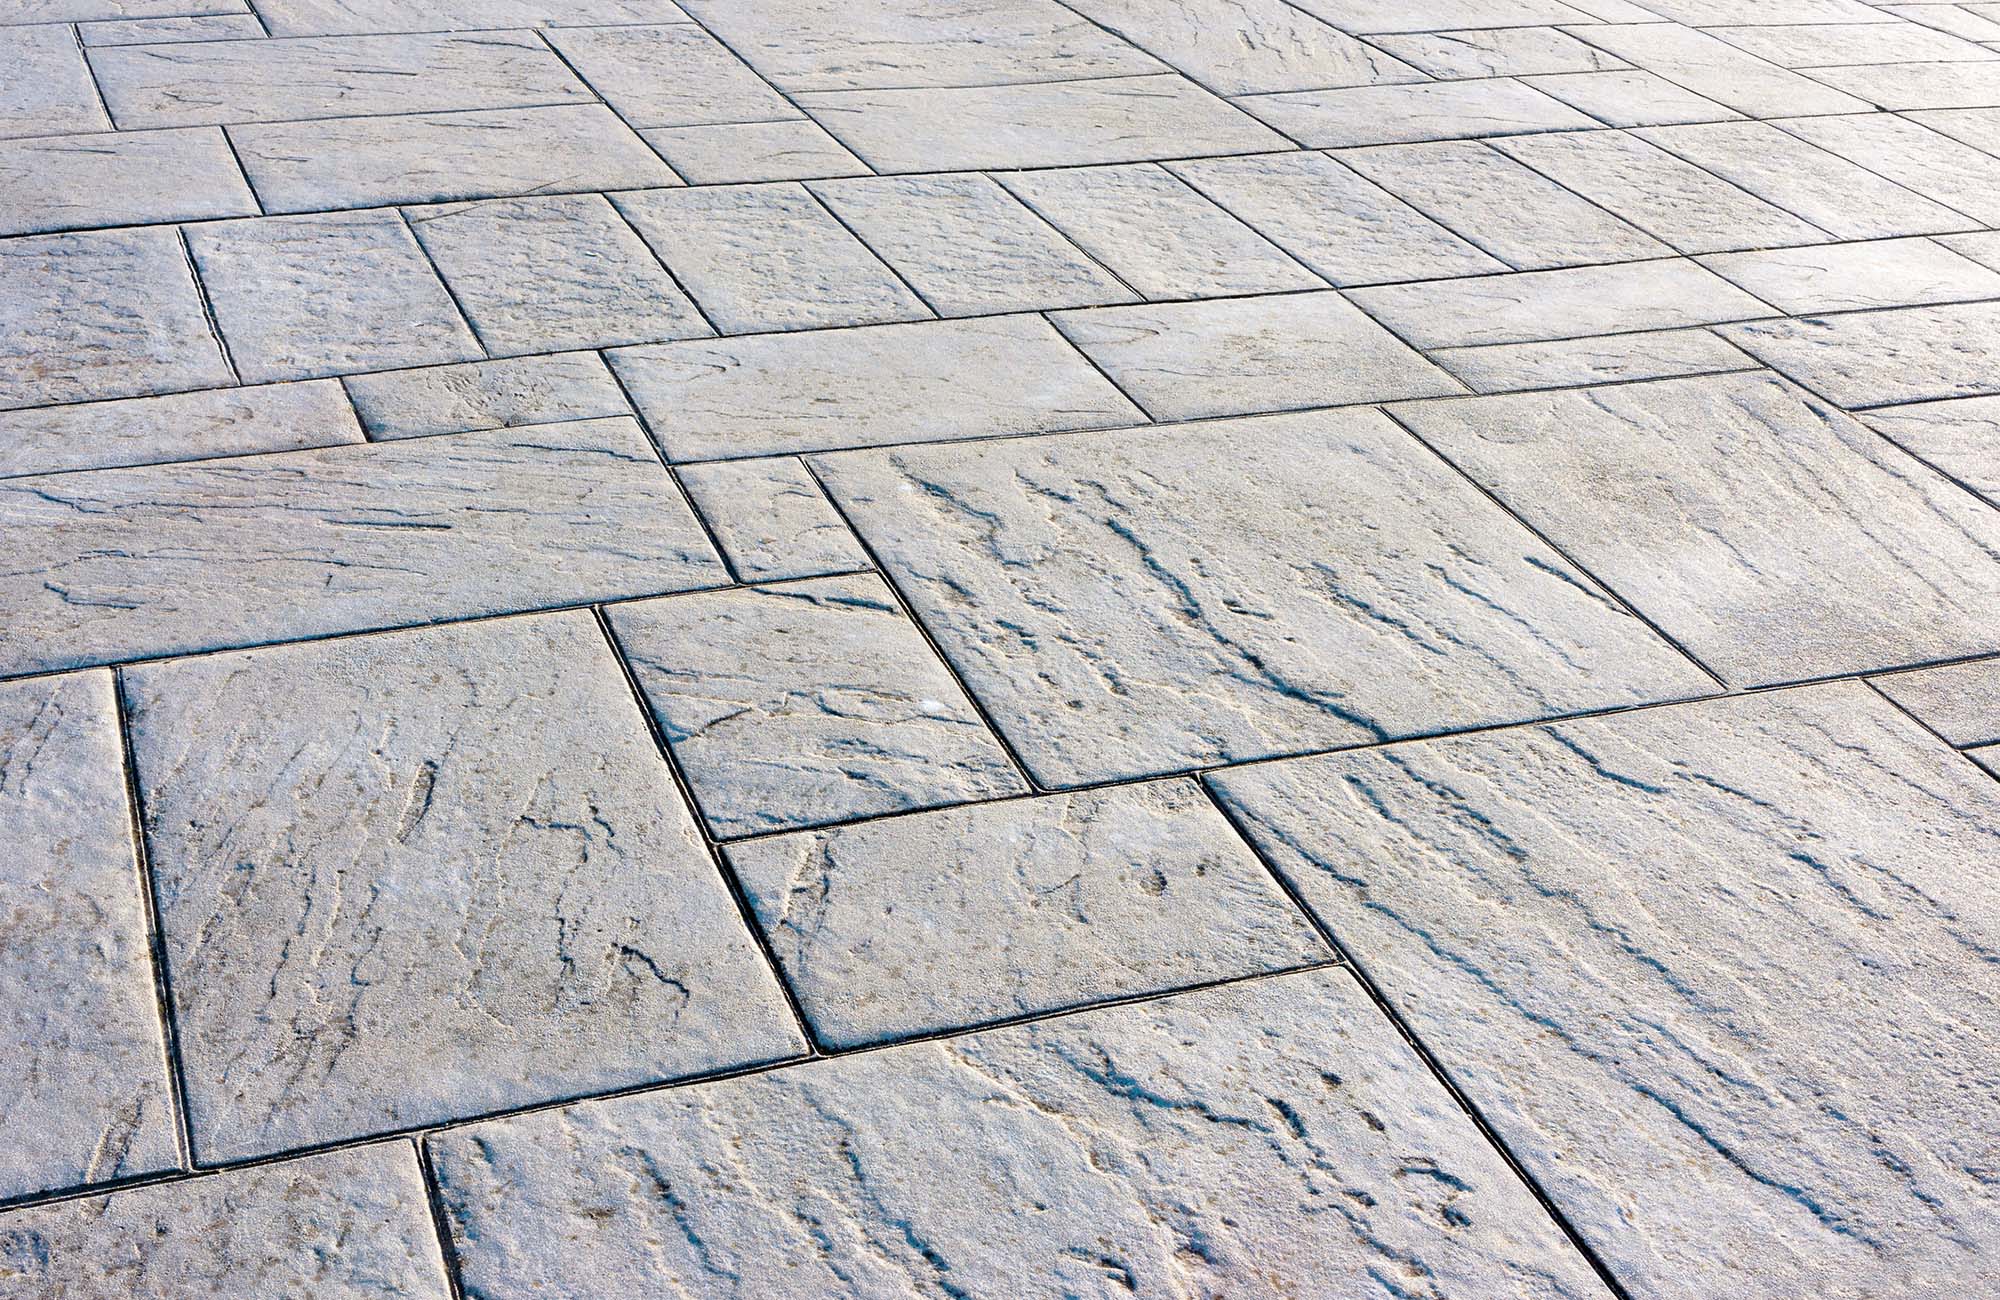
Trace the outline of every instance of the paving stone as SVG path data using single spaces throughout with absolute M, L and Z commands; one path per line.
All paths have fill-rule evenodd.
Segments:
M 245 381 L 258 382 L 313 377 L 361 370 L 469 360 L 484 355 L 419 244 L 397 212 L 377 211 L 242 220 L 192 227 L 187 241 L 235 366 Z
M 1432 77 L 1443 79 L 1478 78 L 1586 72 L 1627 67 L 1620 59 L 1587 45 L 1564 32 L 1553 27 L 1510 27 L 1484 30 L 1445 31 L 1381 36 L 1378 45 Z
M 1930 239 L 1910 238 L 1706 256 L 1701 263 L 1785 312 L 1797 314 L 1949 302 L 2000 297 L 2000 274 Z
M 1272 856 L 1632 1295 L 1726 1294 L 1752 1300 L 1937 1296 L 1989 1290 L 2000 1278 L 2000 1222 L 1982 1138 L 2000 1123 L 1992 1046 L 1965 1033 L 2000 1011 L 1992 858 L 2000 789 L 1861 685 L 1845 683 L 1226 773 L 1214 783 Z
M 1126 162 L 1289 148 L 1290 142 L 1252 117 L 1177 75 L 1127 77 L 1037 85 L 806 93 L 794 98 L 823 126 L 877 173 L 1065 166 Z
M 531 194 L 676 185 L 680 179 L 604 105 L 586 105 L 238 125 L 229 134 L 267 211 L 278 213 Z
M 609 359 L 670 459 L 693 460 L 1141 424 L 1146 417 L 1038 316 L 881 326 L 786 336 L 691 342 L 618 350 Z
M 499 356 L 589 348 L 710 335 L 712 331 L 641 238 L 602 194 L 511 199 L 413 209 L 406 216 L 488 353 Z
M 1876 24 L 1835 23 L 1717 27 L 1710 33 L 1720 40 L 1784 68 L 1807 68 L 1859 64 L 2000 59 L 2000 54 L 1972 42 L 1914 23 Z
M 1880 6 L 1881 12 L 1974 41 L 2000 41 L 2000 21 L 1984 16 L 1961 4 L 1947 3 L 1917 3 Z
M 1397 59 L 1318 20 L 1282 0 L 1069 0 L 1068 6 L 1223 95 L 1375 84 L 1423 80 L 1422 74 Z
M 1704 678 L 1466 482 L 1377 412 L 1315 412 L 1196 426 L 827 456 L 817 462 L 833 494 L 959 672 L 1042 784 L 1069 785 L 1674 696 L 1704 690 Z
M 155 44 L 265 38 L 267 32 L 257 16 L 242 11 L 204 16 L 164 17 L 81 23 L 78 28 L 79 37 L 86 48 L 139 44 Z
M 1301 7 L 1345 31 L 1362 34 L 1478 29 L 1508 26 L 1528 26 L 1578 22 L 1586 16 L 1583 10 L 1552 0 L 1301 0 Z
M 697 509 L 715 535 L 733 571 L 744 581 L 757 582 L 801 578 L 868 568 L 868 557 L 800 461 L 792 457 L 772 457 L 682 466 L 678 474 Z
M 1860 0 L 1762 0 L 1753 12 L 1758 24 L 1845 23 L 1875 24 L 1886 22 L 1873 6 Z M 1669 22 L 1701 27 L 1742 24 L 1747 12 L 1732 0 L 1647 0 L 1646 8 Z
M 445 1210 L 470 1289 L 497 1300 L 543 1295 L 622 1295 L 667 1285 L 710 1296 L 813 1297 L 835 1294 L 1089 1295 L 1390 1294 L 1407 1279 L 1438 1294 L 1542 1300 L 1606 1294 L 1529 1195 L 1343 971 L 1298 974 L 689 1089 L 520 1117 L 443 1135 L 432 1143 Z
M 169 1185 L 134 1189 L 0 1216 L 0 1282 L 21 1281 L 26 1289 L 9 1293 L 58 1300 L 116 1296 L 134 1300 L 176 1300 L 195 1295 L 224 1300 L 303 1296 L 326 1300 L 445 1300 L 451 1295 L 413 1148 L 394 1143 L 321 1154 Z
M 491 31 L 465 35 L 435 34 L 348 36 L 307 39 L 101 48 L 90 52 L 91 66 L 117 126 L 121 129 L 526 106 L 590 101 L 591 93 L 534 33 Z
M 2000 337 L 2000 303 L 1989 302 L 1918 307 L 1742 324 L 1728 327 L 1724 334 L 1758 359 L 1832 401 L 1849 408 L 2000 393 L 2000 372 L 1993 363 Z
M 1868 103 L 1806 76 L 1778 67 L 1735 48 L 1706 33 L 1671 23 L 1601 24 L 1571 28 L 1573 35 L 1683 88 L 1752 117 L 1849 113 L 1867 110 Z M 1739 17 L 1742 10 L 1731 1 Z
M 667 127 L 754 121 L 801 117 L 798 111 L 728 49 L 696 25 L 674 25 L 552 29 L 545 36 L 624 119 L 635 127 Z
M 118 397 L 231 383 L 234 379 L 210 328 L 179 237 L 168 227 L 73 234 L 55 234 L 0 241 L 0 409 Z
M 1295 153 L 1172 164 L 1171 171 L 1333 284 L 1348 285 L 1506 271 L 1506 265 L 1453 234 L 1378 185 L 1322 153 Z
M 0 139 L 104 131 L 112 126 L 96 94 L 89 69 L 71 27 L 57 25 L 0 26 Z
M 1870 679 L 1881 692 L 1954 745 L 1964 747 L 2000 743 L 2000 660 L 1989 659 Z
M 685 15 L 669 0 L 257 0 L 258 11 L 276 36 L 352 34 L 470 28 L 530 27 L 559 24 L 583 26 L 686 21 Z
M 1730 683 L 1751 686 L 1919 663 L 1990 650 L 2000 632 L 2000 515 L 1842 414 L 1766 373 L 1750 373 L 1402 407 L 1399 418 Z
M 798 120 L 681 127 L 646 131 L 643 138 L 690 183 L 699 185 L 786 180 L 867 174 L 869 169 L 814 122 Z
M 629 408 L 601 356 L 590 352 L 573 352 L 352 376 L 343 383 L 370 438 L 390 439 L 629 415 Z
M 148 18 L 181 15 L 206 15 L 248 12 L 245 0 L 14 0 L 9 4 L 3 25 Z
M 0 1107 L 8 1117 L 9 1139 L 0 1150 L 0 1197 L 8 1198 L 176 1168 L 179 1160 L 139 870 L 135 857 L 111 676 L 86 673 L 0 684 L 0 838 L 8 847 L 0 865 Z M 8 1220 L 0 1216 L 0 1284 L 6 1283 L 10 1260 Z
M 927 318 L 932 312 L 894 273 L 797 182 L 748 186 L 652 191 L 617 195 L 617 205 L 701 305 L 705 315 L 723 332 L 796 330 Z
M 136 224 L 253 215 L 260 211 L 220 129 L 193 129 L 108 133 L 0 141 L 0 236 Z
M 562 1097 L 779 1059 L 800 1046 L 783 998 L 705 848 L 594 618 L 575 611 L 145 665 L 125 674 L 133 751 L 155 877 L 197 1159 L 239 1158 Z
M 1456 83 L 1374 86 L 1241 97 L 1233 102 L 1307 148 L 1329 148 L 1491 136 L 1597 127 L 1598 122 L 1523 83 L 1506 78 Z
M 1646 71 L 1606 71 L 1536 76 L 1524 79 L 1524 83 L 1612 127 L 1639 127 L 1736 119 L 1740 114 Z
M 720 584 L 724 571 L 633 421 L 613 420 L 393 443 L 0 482 L 0 527 L 19 540 L 9 572 L 0 577 L 0 673 L 12 674 L 496 613 L 578 601 L 615 599 Z
M 956 683 L 878 577 L 869 575 L 822 578 L 783 586 L 699 594 L 617 606 L 608 613 L 623 653 L 713 833 L 725 838 L 1021 793 L 1027 788 Z
M 810 187 L 823 203 L 943 317 L 1135 302 L 1139 296 L 994 181 L 981 175 L 895 178 L 871 177 L 819 182 Z
M 235 388 L 0 412 L 0 476 L 152 464 L 362 442 L 362 431 L 338 384 L 328 379 L 297 383 Z
M 1915 403 L 1871 411 L 1862 417 L 1865 424 L 2000 506 L 2000 397 L 1989 396 Z
M 2000 143 L 2000 110 L 1985 108 L 1969 108 L 1913 113 L 1905 120 L 1913 121 L 1989 155 Z
M 1433 349 L 1429 357 L 1478 393 L 1487 393 L 1577 386 L 1712 373 L 1755 368 L 1756 360 L 1704 328 L 1644 331 L 1606 336 Z
M 1882 63 L 1815 69 L 1814 78 L 1847 92 L 1874 107 L 1893 110 L 1979 108 L 2000 105 L 2000 63 L 1962 62 Z
M 1987 225 L 2000 221 L 2000 159 L 1941 134 L 1970 114 L 1925 115 L 1935 130 L 1890 113 L 1797 118 L 1775 123 L 1783 129 Z
M 1326 287 L 1324 282 L 1236 218 L 1154 163 L 1003 173 L 995 179 L 1148 300 L 1262 293 Z

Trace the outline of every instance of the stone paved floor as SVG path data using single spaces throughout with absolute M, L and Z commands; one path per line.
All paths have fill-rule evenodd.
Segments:
M 2000 3 L 1722 0 L 0 0 L 0 1299 L 1293 1296 L 1331 1300 L 1982 1300 L 2000 1287 L 2000 702 Z

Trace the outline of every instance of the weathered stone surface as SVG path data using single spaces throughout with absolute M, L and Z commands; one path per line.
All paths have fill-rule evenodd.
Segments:
M 61 136 L 40 139 L 0 141 L 0 236 L 131 224 L 252 215 L 259 210 L 220 130 L 213 128 Z
M 1874 107 L 1893 110 L 1988 108 L 2000 103 L 2000 64 L 1976 61 L 1877 63 L 1815 69 L 1814 78 L 1849 94 Z
M 787 1056 L 800 1045 L 787 1008 L 673 784 L 601 629 L 587 612 L 568 612 L 289 646 L 140 667 L 125 675 L 133 750 L 159 903 L 197 1158 L 235 1158 Z
M 1993 1045 L 1966 1028 L 2000 1015 L 2000 896 L 1992 871 L 2000 788 L 1860 685 L 1840 684 L 1278 765 L 1214 778 L 1231 806 L 1633 1295 L 1722 1294 L 1753 1300 L 1904 1300 L 1991 1290 L 2000 1280 L 2000 1192 L 1990 1174 L 1990 1135 L 2000 1123 Z
M 686 21 L 685 15 L 669 0 L 258 0 L 258 9 L 275 36 L 350 34 L 468 28 L 529 27 L 559 24 L 585 26 Z
M 629 409 L 616 382 L 599 355 L 588 351 L 352 376 L 343 382 L 362 424 L 373 439 L 399 438 L 628 415 Z
M 1394 1295 L 1392 1288 L 1495 1300 L 1599 1299 L 1605 1292 L 1530 1197 L 1343 971 L 1293 975 L 663 1094 L 576 1107 L 456 1131 L 432 1142 L 448 1217 L 470 1288 L 493 1298 L 638 1294 L 665 1284 L 712 1296 L 975 1295 Z
M 1805 68 L 1880 63 L 1986 60 L 2000 58 L 2000 53 L 1963 39 L 1916 23 L 1822 23 L 1717 27 L 1711 34 L 1733 46 L 1784 68 Z
M 1989 107 L 1912 113 L 1898 120 L 1913 121 L 1976 149 L 1990 153 L 1996 142 L 2000 142 L 2000 111 Z
M 1713 255 L 1699 259 L 1702 264 L 1785 312 L 1797 314 L 1938 303 L 2000 297 L 2000 274 L 1928 238 L 1906 238 Z
M 1870 427 L 2000 506 L 2000 395 L 1908 404 L 1872 411 L 1861 417 Z
M 633 422 L 613 420 L 246 458 L 0 481 L 0 529 L 12 542 L 12 560 L 0 583 L 0 673 L 18 673 L 486 614 L 578 601 L 646 595 L 721 583 L 724 570 Z
M 636 127 L 666 127 L 795 118 L 802 115 L 743 62 L 699 26 L 684 23 L 675 25 L 552 29 L 546 38 L 626 121 Z
M 1658 76 L 1645 71 L 1606 71 L 1600 72 L 1543 75 L 1525 79 L 1525 83 L 1612 127 L 1640 127 L 1736 119 L 1740 114 Z
M 1869 104 L 1819 81 L 1778 67 L 1719 41 L 1712 35 L 1673 23 L 1640 23 L 1628 25 L 1597 24 L 1569 29 L 1579 38 L 1688 90 L 1749 116 L 1764 117 L 1865 112 Z
M 1233 102 L 1309 149 L 1494 136 L 1596 127 L 1598 122 L 1523 83 L 1505 78 L 1470 82 L 1372 86 L 1243 97 Z
M 2000 639 L 2000 515 L 1867 431 L 1861 424 L 1768 374 L 1754 373 L 1408 406 L 1398 415 L 1496 496 L 1734 685 L 1759 685 L 1918 663 L 1991 650 Z
M 1423 75 L 1399 60 L 1320 21 L 1282 0 L 1070 0 L 1069 6 L 1221 94 L 1237 94 L 1418 81 Z
M 1961 747 L 2000 744 L 2000 660 L 1989 659 L 1874 678 L 1871 682 L 1885 695 L 1951 743 Z
M 1706 329 L 1691 328 L 1519 343 L 1504 343 L 1433 349 L 1429 357 L 1476 392 L 1487 393 L 1653 379 L 1756 368 L 1756 360 Z
M 611 352 L 612 364 L 671 460 L 705 459 L 1138 424 L 1146 417 L 1038 316 L 880 326 L 800 335 L 685 342 Z
M 1577 22 L 1584 11 L 1555 0 L 1303 0 L 1301 7 L 1345 31 L 1362 34 L 1379 34 L 1555 24 Z
M 0 1199 L 174 1168 L 179 1161 L 139 871 L 135 857 L 111 676 L 99 671 L 0 685 L 0 872 L 0 1112 L 7 1116 L 8 1140 L 0 1146 Z M 0 1216 L 0 1290 L 14 1295 L 6 1276 L 10 1263 L 8 1221 Z
M 644 138 L 688 183 L 700 185 L 789 180 L 866 174 L 869 169 L 815 123 L 805 120 L 689 126 L 645 131 Z
M 7 9 L 6 23 L 65 23 L 79 21 L 152 18 L 179 15 L 209 15 L 247 12 L 246 0 L 12 0 Z
M 1782 129 L 1984 223 L 2000 223 L 2000 159 L 1906 118 L 1884 113 L 1789 119 L 1777 123 Z M 1926 115 L 1935 126 L 1948 130 L 1954 114 Z
M 89 69 L 71 28 L 58 25 L 0 25 L 0 139 L 106 131 L 112 126 L 96 94 Z
M 867 556 L 800 461 L 793 457 L 770 457 L 683 466 L 678 473 L 698 512 L 712 530 L 733 572 L 744 582 L 758 582 L 801 578 L 867 568 Z
M 1588 72 L 1626 67 L 1622 60 L 1594 48 L 1553 27 L 1524 26 L 1380 36 L 1379 46 L 1434 78 L 1457 79 Z
M 608 613 L 620 646 L 711 830 L 720 838 L 793 828 L 1024 792 L 1027 788 L 966 697 L 877 576 L 859 575 L 747 590 L 699 594 L 617 606 Z
M 82 44 L 87 47 L 245 39 L 261 39 L 268 33 L 255 15 L 241 11 L 201 16 L 168 16 L 127 20 L 86 22 L 79 24 L 78 31 Z
M 2000 350 L 2000 303 L 1985 302 L 1748 323 L 1726 327 L 1725 335 L 1759 359 L 1834 402 L 1853 407 L 2000 393 L 2000 372 L 1993 363 Z
M 0 476 L 152 464 L 361 442 L 364 434 L 338 384 L 328 379 L 298 383 L 209 390 L 199 392 L 0 412 Z
M 1184 427 L 827 456 L 818 461 L 833 493 L 1037 779 L 1059 786 L 1681 695 L 1703 689 L 1707 680 L 1456 474 L 1378 412 L 1315 413 Z

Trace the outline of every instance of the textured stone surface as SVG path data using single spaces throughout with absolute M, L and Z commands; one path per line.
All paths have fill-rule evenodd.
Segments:
M 1988 1138 L 2000 1120 L 1993 1046 L 1966 1029 L 2000 1014 L 1993 852 L 2000 788 L 1859 685 L 1843 684 L 1281 765 L 1215 779 L 1224 797 L 1633 1295 L 1714 1294 L 1781 1300 L 1807 1295 L 1853 1300 L 1976 1293 L 2000 1283 L 2000 1220 Z
M 2000 376 L 1993 364 L 2000 347 L 2000 303 L 1984 302 L 1758 322 L 1726 327 L 1726 336 L 1760 360 L 1837 403 L 1852 407 L 2000 393 Z
M 685 20 L 671 0 L 257 0 L 257 9 L 276 37 L 511 26 L 526 27 L 554 24 L 607 25 Z
M 683 466 L 678 473 L 698 512 L 712 530 L 732 570 L 744 581 L 757 582 L 800 578 L 867 568 L 866 554 L 803 465 L 795 457 L 771 457 Z
M 868 169 L 813 121 L 797 120 L 689 126 L 646 131 L 643 138 L 689 183 L 698 185 L 787 180 L 866 174 Z
M 1525 83 L 1611 127 L 1640 127 L 1737 119 L 1740 114 L 1652 73 L 1634 70 L 1542 75 L 1525 79 Z
M 2000 744 L 2000 660 L 1989 659 L 1874 678 L 1871 682 L 1884 694 L 1952 744 L 1961 747 Z
M 91 74 L 71 28 L 58 25 L 0 26 L 0 139 L 104 131 L 114 125 L 107 118 L 92 83 Z
M 630 411 L 615 380 L 597 353 L 574 352 L 353 376 L 343 381 L 358 416 L 371 438 L 400 438 L 627 415 Z
M 1421 74 L 1380 49 L 1360 41 L 1281 0 L 1070 0 L 1069 6 L 1222 94 L 1241 94 L 1421 80 Z
M 1381 34 L 1555 24 L 1577 22 L 1585 10 L 1554 0 L 1304 0 L 1301 7 L 1343 30 L 1363 34 Z
M 1712 255 L 1700 259 L 1701 263 L 1784 312 L 1796 314 L 1939 303 L 2000 297 L 2000 274 L 1926 237 Z
M 1376 44 L 1435 79 L 1459 79 L 1587 72 L 1624 67 L 1623 62 L 1553 27 L 1524 26 L 1380 36 Z
M 253 215 L 258 209 L 220 129 L 191 129 L 61 136 L 41 139 L 0 141 L 0 236 L 166 221 Z
M 218 12 L 211 15 L 175 16 L 79 23 L 78 30 L 82 44 L 86 47 L 263 38 L 267 33 L 257 16 L 246 12 Z M 183 3 L 171 7 L 184 9 L 193 7 Z
M 1988 396 L 1909 404 L 1872 411 L 1863 417 L 1864 422 L 1899 445 L 2000 505 L 2000 397 Z
M 703 845 L 600 629 L 587 612 L 569 612 L 282 647 L 138 668 L 126 673 L 133 750 L 159 902 L 197 1157 L 240 1157 L 785 1056 L 798 1046 L 788 1009 Z
M 819 461 L 831 490 L 1035 776 L 1049 784 L 1071 784 L 1699 692 L 1707 680 L 1381 414 L 1349 412 L 825 457 Z
M 1476 392 L 1485 393 L 1641 380 L 1756 368 L 1755 359 L 1704 328 L 1641 331 L 1605 336 L 1432 349 L 1431 358 Z
M 362 431 L 337 382 L 318 380 L 299 383 L 249 387 L 0 412 L 0 476 L 152 464 L 362 442 Z
M 1874 114 L 1788 119 L 1777 124 L 1786 131 L 1986 224 L 2000 223 L 2000 159 L 1939 131 L 1892 114 Z M 1948 127 L 1948 115 L 1925 115 L 1940 127 Z
M 1686 89 L 1742 113 L 1762 117 L 1847 113 L 1867 110 L 1869 103 L 1826 85 L 1823 72 L 1817 80 L 1778 67 L 1731 46 L 1709 34 L 1672 23 L 1641 23 L 1630 25 L 1595 25 L 1570 29 L 1581 39 Z
M 1985 108 L 2000 104 L 2000 68 L 1981 61 L 1911 63 L 1874 63 L 1816 69 L 1815 79 L 1844 91 L 1875 107 L 1896 110 Z
M 1242 98 L 1234 102 L 1309 149 L 1512 135 L 1518 133 L 1591 128 L 1599 123 L 1524 83 L 1505 78 L 1473 82 L 1378 86 L 1295 92 Z
M 626 121 L 635 127 L 671 127 L 800 117 L 799 112 L 738 58 L 697 25 L 675 25 L 553 29 L 546 38 Z

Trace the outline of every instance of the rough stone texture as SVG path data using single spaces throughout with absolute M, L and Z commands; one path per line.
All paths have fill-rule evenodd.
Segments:
M 59 25 L 0 25 L 0 139 L 103 131 L 112 127 L 93 87 L 90 72 L 71 28 Z
M 1553 27 L 1524 26 L 1493 29 L 1383 35 L 1376 44 L 1435 79 L 1460 79 L 1588 72 L 1626 67 L 1623 62 Z
M 320 381 L 226 389 L 104 402 L 0 412 L 0 476 L 153 464 L 354 443 L 364 440 L 353 411 L 335 381 Z
M 2000 660 L 1989 659 L 1870 679 L 1877 689 L 1950 743 L 1961 747 L 2000 744 Z
M 0 141 L 0 236 L 131 224 L 252 215 L 259 210 L 219 128 L 189 129 L 62 136 L 43 139 Z
M 1955 114 L 1926 115 L 1940 130 L 1892 114 L 1875 114 L 1789 119 L 1777 123 L 1782 129 L 1988 225 L 2000 222 L 2000 159 L 1945 135 Z
M 400 438 L 627 415 L 630 411 L 616 382 L 599 355 L 586 351 L 352 376 L 343 382 L 357 414 L 371 439 Z
M 1991 871 L 2000 788 L 1867 690 L 1849 683 L 1287 764 L 1216 778 L 1221 794 L 1633 1295 L 1725 1294 L 1750 1300 L 1903 1300 L 1986 1291 L 2000 1284 L 2000 1193 L 1990 1173 L 1991 1135 L 2000 1120 L 1993 1045 L 1966 1029 L 2000 1015 L 2000 894 Z
M 1367 35 L 1570 23 L 1579 21 L 1586 11 L 1555 0 L 1303 0 L 1301 7 L 1345 31 Z
M 686 20 L 671 0 L 257 0 L 257 9 L 275 36 L 292 36 L 434 30 L 439 28 L 526 27 L 559 24 L 590 26 Z
M 267 33 L 256 15 L 240 12 L 220 13 L 204 16 L 174 16 L 80 23 L 78 29 L 82 44 L 86 47 L 263 38 Z M 188 8 L 187 4 L 174 4 L 174 8 Z
M 133 750 L 159 902 L 197 1158 L 238 1158 L 551 1099 L 781 1058 L 800 1045 L 787 1008 L 675 789 L 601 630 L 587 612 L 571 612 L 281 647 L 128 670 Z
M 1592 128 L 1599 123 L 1529 85 L 1506 78 L 1472 82 L 1377 86 L 1296 92 L 1242 98 L 1234 102 L 1309 149 L 1512 135 L 1520 133 Z
M 553 29 L 546 38 L 630 125 L 637 127 L 673 127 L 800 117 L 800 113 L 725 47 L 696 25 L 675 25 Z
M 1911 404 L 1875 410 L 1862 417 L 1865 424 L 1995 503 L 2000 505 L 2000 397 L 1989 396 Z
M 803 179 L 866 174 L 869 169 L 814 122 L 800 120 L 689 126 L 645 131 L 644 138 L 687 182 L 698 185 Z
M 1985 302 L 1757 322 L 1726 327 L 1725 335 L 1758 359 L 1846 408 L 2000 393 L 2000 374 L 1992 364 L 2000 342 L 2000 303 Z
M 800 461 L 793 457 L 772 457 L 683 466 L 678 473 L 694 504 L 714 534 L 732 570 L 742 581 L 757 582 L 800 578 L 867 568 L 869 559 Z
M 1542 75 L 1524 79 L 1524 83 L 1612 127 L 1641 127 L 1728 120 L 1740 117 L 1735 111 L 1646 71 L 1606 71 L 1582 73 Z
M 1706 329 L 1643 331 L 1605 336 L 1439 348 L 1430 353 L 1433 360 L 1478 393 L 1564 387 L 1681 376 L 1756 368 L 1756 360 Z
M 1701 263 L 1786 313 L 1797 314 L 1938 303 L 2000 297 L 2000 273 L 1924 237 L 1705 256 Z
M 1242 94 L 1422 80 L 1422 75 L 1399 60 L 1320 21 L 1282 0 L 1070 0 L 1069 6 L 1222 94 Z
M 1870 104 L 1826 85 L 1824 72 L 1816 80 L 1778 67 L 1728 45 L 1709 34 L 1673 23 L 1641 23 L 1630 25 L 1594 25 L 1570 29 L 1581 39 L 1664 79 L 1736 111 L 1759 118 L 1864 112 Z
M 829 488 L 1037 779 L 1060 786 L 1681 695 L 1705 689 L 1706 679 L 1380 413 L 1344 411 L 1232 421 L 1187 427 L 830 456 L 820 460 Z

